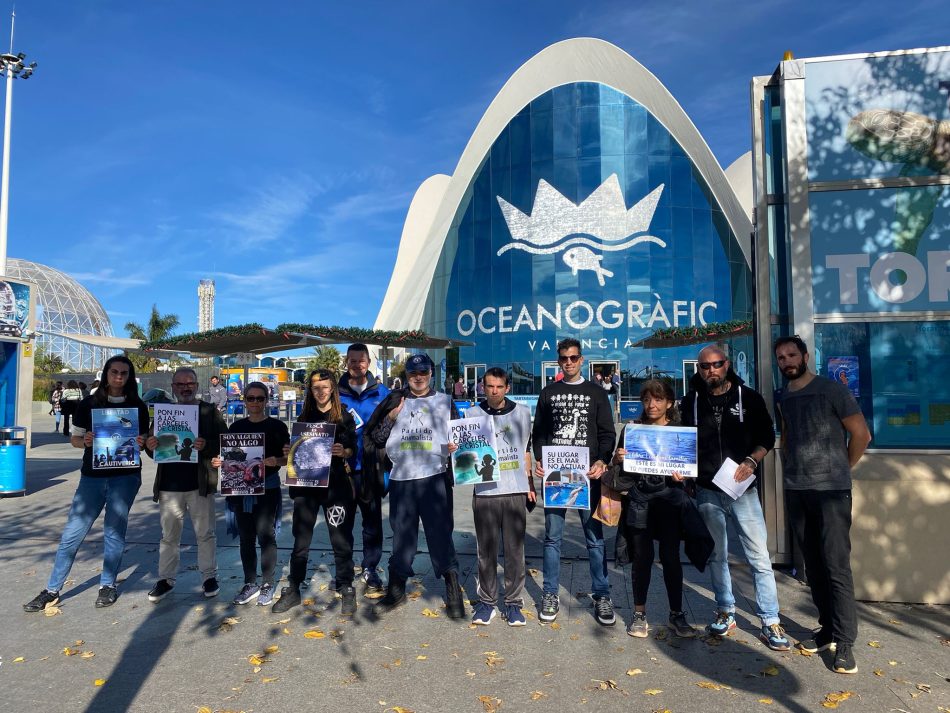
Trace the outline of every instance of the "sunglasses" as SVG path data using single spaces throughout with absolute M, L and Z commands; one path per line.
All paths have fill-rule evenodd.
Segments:
M 193 388 L 197 386 L 197 382 L 191 381 L 189 382 L 173 382 L 173 386 L 184 388 Z
M 698 365 L 700 369 L 704 370 L 709 370 L 713 368 L 718 369 L 724 366 L 727 360 L 718 360 L 711 362 L 699 362 Z
M 570 362 L 571 363 L 576 363 L 583 357 L 580 355 L 566 355 L 558 357 L 558 361 L 564 363 Z
M 245 402 L 263 402 L 267 401 L 267 397 L 263 396 L 245 396 Z

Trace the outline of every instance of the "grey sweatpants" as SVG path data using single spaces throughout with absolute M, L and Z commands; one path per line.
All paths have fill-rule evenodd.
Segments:
M 497 577 L 498 541 L 500 531 L 504 545 L 505 605 L 523 605 L 523 594 L 525 582 L 525 568 L 524 545 L 526 526 L 526 496 L 522 492 L 507 495 L 473 496 L 473 511 L 477 542 L 478 575 L 477 582 L 477 594 L 480 601 L 495 606 L 498 595 Z

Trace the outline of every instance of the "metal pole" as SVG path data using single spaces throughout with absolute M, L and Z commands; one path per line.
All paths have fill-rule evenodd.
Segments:
M 6 95 L 4 129 L 2 164 L 2 177 L 0 177 L 0 275 L 6 275 L 6 269 L 8 234 L 9 173 L 11 124 L 12 110 L 13 72 L 11 66 L 7 63 L 6 70 Z

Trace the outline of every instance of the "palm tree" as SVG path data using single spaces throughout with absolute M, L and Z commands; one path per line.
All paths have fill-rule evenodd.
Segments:
M 179 317 L 174 314 L 161 315 L 157 309 L 157 305 L 153 304 L 149 320 L 145 329 L 136 322 L 126 322 L 125 328 L 131 338 L 151 342 L 166 338 L 180 323 Z M 135 366 L 137 371 L 143 372 L 154 372 L 160 361 L 142 354 L 129 354 L 128 356 Z

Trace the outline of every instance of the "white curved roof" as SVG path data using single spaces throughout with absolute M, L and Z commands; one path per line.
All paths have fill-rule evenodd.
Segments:
M 725 174 L 736 195 L 741 206 L 750 221 L 752 220 L 754 205 L 753 174 L 752 152 L 749 151 L 739 157 L 725 169 Z
M 592 82 L 607 85 L 627 95 L 645 107 L 673 136 L 701 174 L 723 212 L 749 265 L 751 224 L 719 164 L 699 132 L 676 100 L 657 78 L 626 52 L 606 41 L 589 38 L 578 38 L 563 41 L 547 47 L 520 67 L 501 89 L 479 122 L 436 206 L 427 203 L 436 198 L 435 193 L 422 195 L 422 188 L 433 179 L 428 179 L 414 197 L 403 233 L 404 242 L 410 231 L 416 257 L 408 274 L 402 274 L 402 244 L 387 294 L 376 321 L 376 328 L 418 328 L 421 322 L 429 285 L 451 223 L 476 172 L 496 139 L 516 114 L 534 99 L 557 86 L 582 82 Z M 414 213 L 427 214 L 435 209 L 427 235 L 422 237 L 409 229 L 410 220 L 415 221 Z

